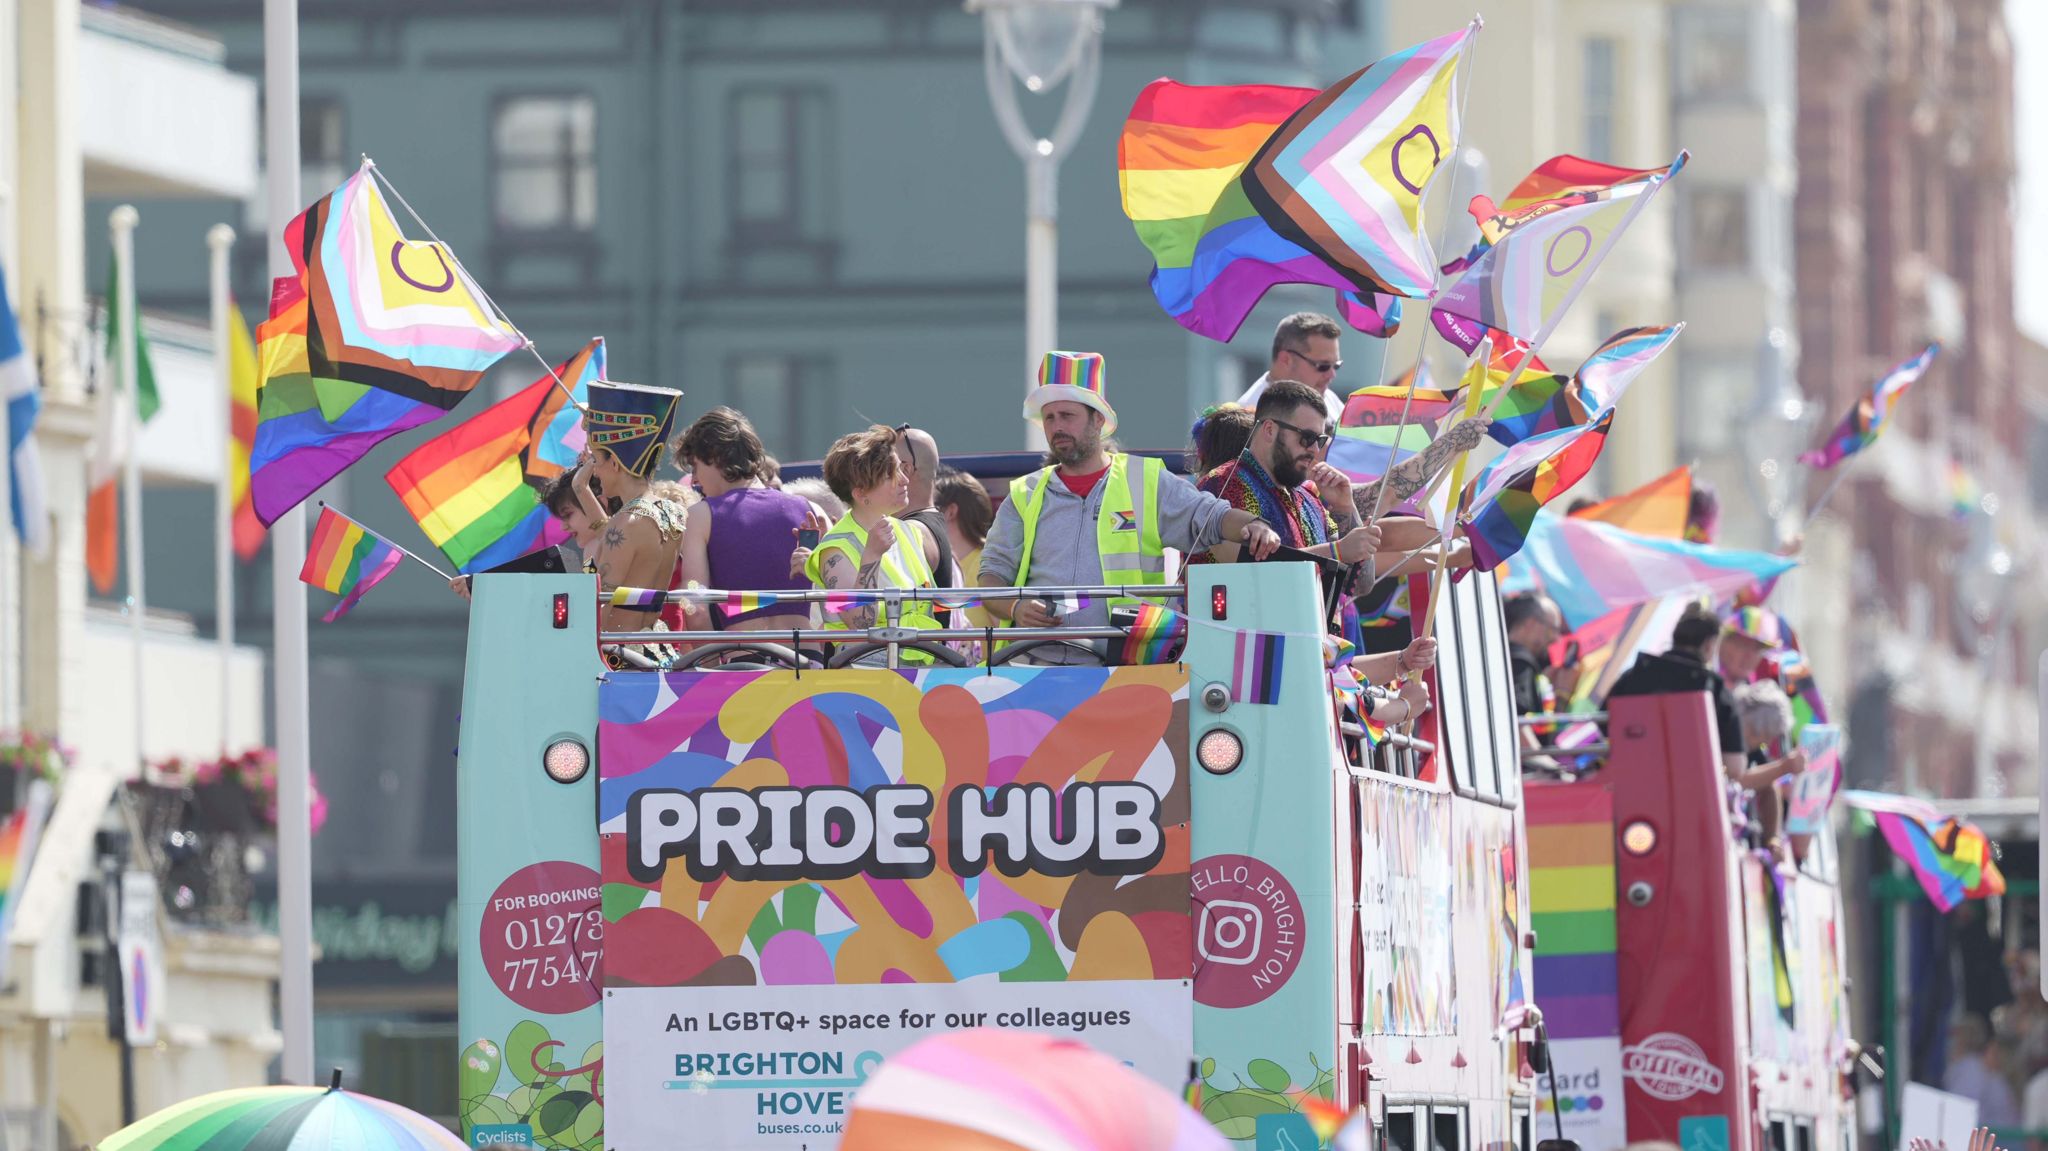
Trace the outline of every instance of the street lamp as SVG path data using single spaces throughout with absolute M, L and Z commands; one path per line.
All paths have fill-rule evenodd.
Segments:
M 966 10 L 982 15 L 984 28 L 984 69 L 990 97 L 1006 142 L 1024 163 L 1026 182 L 1026 381 L 1031 380 L 1044 353 L 1055 347 L 1057 322 L 1057 177 L 1059 164 L 1079 134 L 1093 102 L 1099 77 L 1102 12 L 1118 0 L 966 0 Z M 1015 85 L 1039 96 L 1070 80 L 1051 136 L 1039 136 L 1026 122 Z M 1026 447 L 1036 450 L 1045 447 L 1042 429 L 1034 423 L 1027 432 Z

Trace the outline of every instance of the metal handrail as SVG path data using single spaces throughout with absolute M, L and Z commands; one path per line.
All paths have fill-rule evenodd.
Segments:
M 1431 754 L 1436 750 L 1433 742 L 1406 735 L 1398 731 L 1391 729 L 1378 738 L 1378 742 L 1419 752 L 1425 754 Z M 1362 725 L 1347 722 L 1339 723 L 1340 730 L 1347 736 L 1357 739 L 1366 739 L 1368 734 Z
M 975 599 L 982 601 L 1083 596 L 1094 598 L 1174 598 L 1186 596 L 1186 584 L 1167 585 L 1108 585 L 1025 587 L 925 588 L 908 589 L 886 588 L 828 589 L 812 588 L 785 590 L 740 591 L 694 588 L 665 590 L 664 603 L 719 603 L 736 595 L 757 595 L 770 598 L 776 603 L 822 603 L 829 600 L 879 603 L 891 601 L 932 602 L 945 607 L 948 600 Z M 611 607 L 610 594 L 601 590 L 597 598 L 600 606 Z
M 1610 716 L 1604 711 L 1593 712 L 1565 712 L 1542 714 L 1523 714 L 1517 716 L 1516 721 L 1519 727 L 1537 727 L 1579 722 L 1606 723 Z
M 1126 629 L 1107 627 L 1047 628 L 954 628 L 926 629 L 876 626 L 860 632 L 848 629 L 788 629 L 733 631 L 651 631 L 599 633 L 605 643 L 743 642 L 733 637 L 744 636 L 762 642 L 789 641 L 819 643 L 892 643 L 986 639 L 991 633 L 1004 642 L 1075 639 L 1126 639 Z

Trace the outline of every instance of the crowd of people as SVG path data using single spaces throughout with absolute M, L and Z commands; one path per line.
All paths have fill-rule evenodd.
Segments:
M 1023 414 L 1045 432 L 1045 466 L 1014 480 L 997 499 L 972 475 L 945 466 L 932 433 L 909 424 L 876 425 L 840 436 L 825 455 L 821 477 L 782 482 L 779 466 L 744 413 L 718 406 L 676 431 L 680 392 L 608 381 L 592 384 L 586 410 L 587 448 L 581 463 L 549 484 L 543 500 L 605 588 L 710 588 L 768 592 L 1165 585 L 1187 564 L 1267 557 L 1283 546 L 1334 560 L 1349 569 L 1334 626 L 1370 660 L 1361 670 L 1421 671 L 1433 659 L 1434 645 L 1415 641 L 1405 625 L 1404 577 L 1439 563 L 1470 564 L 1462 539 L 1444 550 L 1418 499 L 1435 476 L 1486 433 L 1484 418 L 1459 422 L 1377 481 L 1359 485 L 1326 461 L 1344 401 L 1335 390 L 1341 328 L 1328 316 L 1304 312 L 1284 318 L 1274 334 L 1268 368 L 1237 401 L 1203 411 L 1191 430 L 1186 478 L 1155 458 L 1121 451 L 1100 353 L 1049 352 Z M 875 602 L 830 611 L 785 598 L 734 611 L 721 603 L 671 603 L 652 619 L 645 606 L 608 606 L 601 622 L 605 631 L 782 632 L 810 627 L 861 632 L 878 622 Z M 1137 601 L 1092 596 L 1079 602 L 994 598 L 955 610 L 925 601 L 903 600 L 900 623 L 906 628 L 1110 628 Z M 1092 664 L 1116 660 L 1116 644 L 1098 641 L 1043 643 L 1017 662 Z M 1428 704 L 1411 688 L 1371 714 L 1379 722 L 1404 722 Z M 636 646 L 657 661 L 689 649 L 679 643 Z M 659 478 L 665 459 L 686 475 L 687 484 Z M 911 664 L 932 658 L 909 644 L 900 653 Z M 885 651 L 864 650 L 856 662 L 883 662 Z

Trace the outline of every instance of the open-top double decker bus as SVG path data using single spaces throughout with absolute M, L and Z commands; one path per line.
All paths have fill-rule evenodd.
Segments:
M 1853 1151 L 1856 1139 L 1843 918 L 1834 839 L 1828 828 L 1797 842 L 1798 865 L 1781 864 L 1745 843 L 1732 826 L 1709 696 L 1693 694 L 1614 698 L 1605 717 L 1611 742 L 1604 767 L 1582 779 L 1532 781 L 1526 789 L 1538 977 L 1558 1092 L 1540 1100 L 1542 1134 L 1557 1127 L 1590 1151 L 1642 1140 L 1667 1140 L 1688 1151 Z
M 1025 666 L 1013 661 L 1034 644 L 1120 639 L 1121 629 L 1008 629 L 971 665 L 950 643 L 989 639 L 981 630 L 744 633 L 741 648 L 696 648 L 669 669 L 607 671 L 599 645 L 737 639 L 724 633 L 599 636 L 597 586 L 590 575 L 485 574 L 474 588 L 459 756 L 462 1125 L 471 1144 L 538 1144 L 553 1148 L 831 1148 L 859 1084 L 883 1058 L 934 1031 L 982 1025 L 1074 1036 L 1193 1096 L 1204 1116 L 1243 1147 L 1316 1147 L 1303 1099 L 1370 1106 L 1389 1149 L 1529 1147 L 1527 888 L 1505 642 L 1491 578 L 1461 581 L 1438 607 L 1439 667 L 1428 677 L 1436 705 L 1413 734 L 1370 739 L 1325 666 L 1326 601 L 1309 562 L 1189 566 L 1183 587 L 981 590 L 983 596 L 1155 597 L 1189 604 L 1186 648 L 1178 662 L 1131 667 Z M 829 639 L 869 643 L 889 666 L 847 666 L 812 649 Z M 891 605 L 917 593 L 864 593 Z

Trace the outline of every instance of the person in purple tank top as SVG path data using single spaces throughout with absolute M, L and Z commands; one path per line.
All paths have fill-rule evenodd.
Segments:
M 767 453 L 755 429 L 742 413 L 721 405 L 700 416 L 674 444 L 677 462 L 689 470 L 704 500 L 690 509 L 679 551 L 684 583 L 731 591 L 807 590 L 809 579 L 791 573 L 791 554 L 799 544 L 798 532 L 817 518 L 809 501 L 767 486 L 763 478 Z M 713 626 L 721 630 L 764 631 L 808 627 L 812 616 L 807 603 L 772 604 L 752 611 L 734 612 L 716 604 L 711 609 Z M 703 625 L 699 615 L 691 626 Z

